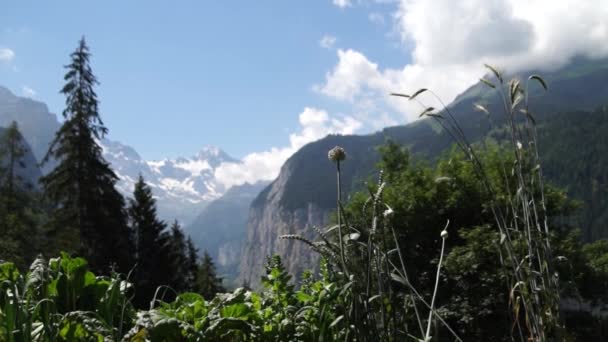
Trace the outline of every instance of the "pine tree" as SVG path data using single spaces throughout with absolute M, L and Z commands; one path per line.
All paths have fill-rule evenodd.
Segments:
M 30 192 L 32 185 L 26 182 L 18 173 L 18 168 L 26 168 L 23 161 L 27 148 L 16 122 L 12 122 L 0 139 L 0 165 L 4 166 L 1 171 L 0 176 L 0 258 L 12 261 L 23 270 L 31 262 L 38 251 L 37 232 L 41 214 L 41 210 L 34 199 L 34 194 Z
M 213 298 L 216 294 L 222 292 L 226 292 L 222 284 L 222 278 L 218 277 L 215 266 L 212 259 L 210 255 L 205 251 L 199 268 L 198 277 L 198 290 L 201 295 L 205 298 L 209 300 Z
M 187 243 L 187 248 L 188 254 L 186 267 L 187 271 L 186 286 L 189 291 L 193 291 L 197 290 L 198 282 L 198 250 L 195 246 L 190 236 L 188 236 Z
M 198 277 L 199 273 L 198 256 L 198 251 L 190 237 L 186 237 L 183 232 L 179 223 L 176 219 L 171 226 L 170 233 L 170 238 L 167 245 L 169 251 L 168 255 L 170 260 L 170 275 L 169 286 L 177 292 L 194 291 L 198 291 Z
M 165 232 L 166 224 L 157 218 L 156 205 L 150 188 L 145 182 L 140 174 L 128 210 L 131 227 L 135 236 L 135 255 L 136 259 L 135 278 L 136 291 L 135 304 L 142 309 L 152 300 L 156 290 L 159 286 L 168 284 L 169 280 L 170 265 L 168 245 L 170 236 Z
M 189 290 L 187 278 L 188 278 L 188 264 L 189 254 L 185 236 L 177 220 L 175 220 L 171 226 L 171 236 L 169 244 L 168 244 L 170 252 L 171 268 L 171 278 L 169 284 L 175 291 L 180 292 Z
M 6 175 L 3 183 L 7 198 L 14 199 L 16 190 L 15 187 L 21 186 L 25 187 L 28 185 L 23 183 L 23 179 L 16 172 L 17 166 L 24 168 L 25 166 L 22 161 L 22 159 L 27 151 L 21 134 L 15 121 L 13 121 L 6 131 L 2 140 L 3 151 L 6 156 Z M 7 201 L 7 210 L 11 210 L 14 209 L 15 203 L 11 203 L 11 201 Z
M 98 83 L 89 64 L 90 53 L 83 37 L 77 49 L 71 54 L 71 63 L 66 66 L 65 85 L 61 91 L 66 97 L 66 108 L 63 112 L 64 122 L 54 138 L 44 159 L 44 163 L 53 158 L 59 162 L 56 168 L 41 180 L 45 196 L 55 206 L 49 226 L 49 234 L 53 241 L 55 249 L 66 249 L 70 252 L 76 252 L 87 258 L 92 268 L 99 271 L 106 271 L 109 266 L 116 265 L 119 272 L 128 272 L 132 264 L 132 237 L 127 225 L 127 217 L 124 205 L 124 199 L 115 187 L 118 178 L 104 159 L 98 141 L 108 132 L 98 112 L 98 101 L 93 87 Z

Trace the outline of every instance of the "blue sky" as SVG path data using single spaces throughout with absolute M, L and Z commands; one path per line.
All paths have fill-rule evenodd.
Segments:
M 215 177 L 226 185 L 274 179 L 285 160 L 305 144 L 331 133 L 360 134 L 415 120 L 421 109 L 414 103 L 388 96 L 391 91 L 410 93 L 420 88 L 431 88 L 447 103 L 484 75 L 483 63 L 489 63 L 507 71 L 546 67 L 557 68 L 576 56 L 608 58 L 608 1 L 602 0 L 420 0 L 194 1 L 49 1 L 11 0 L 0 5 L 0 83 L 15 92 L 47 103 L 53 112 L 61 113 L 64 99 L 58 92 L 62 85 L 63 68 L 81 36 L 85 35 L 93 53 L 93 68 L 101 83 L 98 90 L 103 118 L 110 130 L 109 138 L 132 146 L 147 160 L 193 155 L 205 145 L 216 145 L 240 159 L 241 163 L 227 163 L 215 170 Z M 426 104 L 437 107 L 433 100 L 422 97 Z
M 81 35 L 85 35 L 93 54 L 93 69 L 101 82 L 98 91 L 103 119 L 110 130 L 109 138 L 131 145 L 146 159 L 193 155 L 205 144 L 217 145 L 236 157 L 286 143 L 289 134 L 298 130 L 298 115 L 307 105 L 321 106 L 335 114 L 348 113 L 349 107 L 314 91 L 313 85 L 322 82 L 326 73 L 337 60 L 335 49 L 322 48 L 319 42 L 325 34 L 337 38 L 334 47 L 345 46 L 354 47 L 386 65 L 401 65 L 409 56 L 390 36 L 391 25 L 370 22 L 369 13 L 377 13 L 390 22 L 392 4 L 370 4 L 353 8 L 340 8 L 329 1 L 310 1 L 116 1 L 112 2 L 66 1 L 12 1 L 3 4 L 0 13 L 0 47 L 10 48 L 15 54 L 10 66 L 0 67 L 0 84 L 23 96 L 24 86 L 35 91 L 34 98 L 47 103 L 52 111 L 59 114 L 63 110 L 64 99 L 58 92 L 62 85 L 63 67 Z

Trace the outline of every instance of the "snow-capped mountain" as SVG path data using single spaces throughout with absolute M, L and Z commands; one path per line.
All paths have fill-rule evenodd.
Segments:
M 129 198 L 140 173 L 151 187 L 157 200 L 159 215 L 166 220 L 177 219 L 184 223 L 189 223 L 200 210 L 208 203 L 222 196 L 227 189 L 221 184 L 215 181 L 214 174 L 216 168 L 223 162 L 239 162 L 215 146 L 206 146 L 197 154 L 188 158 L 182 157 L 157 161 L 144 161 L 135 150 L 129 146 L 113 141 L 105 140 L 101 142 L 104 158 L 111 163 L 112 167 L 120 179 L 118 189 Z
M 157 201 L 159 216 L 166 221 L 177 219 L 184 224 L 190 223 L 198 213 L 202 211 L 206 204 L 222 196 L 227 190 L 213 178 L 215 170 L 222 162 L 238 162 L 220 149 L 212 146 L 205 147 L 194 156 L 156 161 L 146 161 L 130 146 L 112 140 L 104 140 L 99 142 L 103 150 L 103 155 L 120 178 L 118 188 L 127 199 L 132 196 L 134 185 L 140 173 L 152 188 Z M 49 112 L 46 104 L 27 98 L 16 96 L 9 90 L 0 86 L 0 127 L 7 127 L 13 120 L 17 122 L 25 140 L 29 143 L 38 162 L 43 158 L 60 125 L 56 115 Z M 48 173 L 56 164 L 52 161 L 42 168 L 42 173 Z

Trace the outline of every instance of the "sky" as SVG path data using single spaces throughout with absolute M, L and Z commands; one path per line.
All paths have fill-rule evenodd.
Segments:
M 59 94 L 69 54 L 84 34 L 92 52 L 92 67 L 100 82 L 98 92 L 102 117 L 110 131 L 108 138 L 133 146 L 144 159 L 153 160 L 193 155 L 205 145 L 215 145 L 243 162 L 223 164 L 216 172 L 217 178 L 228 185 L 274 178 L 283 162 L 305 144 L 329 134 L 365 134 L 393 125 L 408 123 L 415 119 L 420 109 L 401 99 L 388 96 L 390 92 L 411 93 L 423 87 L 432 89 L 447 103 L 484 75 L 483 63 L 490 63 L 510 72 L 530 68 L 558 68 L 577 55 L 595 58 L 608 57 L 608 0 L 416 0 L 198 1 L 12 1 L 0 2 L 0 83 L 19 95 L 45 102 L 53 113 L 61 114 L 65 99 Z

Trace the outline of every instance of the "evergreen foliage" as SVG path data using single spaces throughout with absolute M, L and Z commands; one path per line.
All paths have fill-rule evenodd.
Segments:
M 14 120 L 4 133 L 4 135 L 0 144 L 0 155 L 6 155 L 6 165 L 4 178 L 4 193 L 9 198 L 14 198 L 16 195 L 16 188 L 27 189 L 32 187 L 32 184 L 26 184 L 21 176 L 16 172 L 18 167 L 24 168 L 25 166 L 22 159 L 27 151 L 23 138 L 19 130 L 17 123 Z M 8 211 L 15 209 L 15 203 L 10 203 L 10 201 L 6 203 Z
M 90 53 L 83 37 L 77 48 L 71 55 L 71 61 L 66 67 L 65 84 L 61 91 L 66 97 L 66 107 L 63 113 L 64 121 L 50 146 L 44 161 L 54 159 L 59 162 L 56 168 L 41 179 L 45 197 L 55 207 L 46 231 L 51 239 L 50 245 L 55 251 L 62 249 L 86 256 L 94 270 L 106 270 L 113 267 L 122 272 L 127 272 L 132 267 L 133 255 L 133 246 L 131 233 L 127 225 L 127 217 L 124 207 L 124 199 L 115 187 L 118 178 L 104 159 L 98 142 L 108 131 L 99 115 L 97 97 L 94 88 L 97 83 L 89 62 Z
M 202 259 L 198 268 L 196 283 L 196 288 L 197 292 L 201 294 L 205 298 L 209 300 L 213 298 L 217 293 L 225 292 L 225 289 L 222 285 L 222 279 L 217 276 L 216 268 L 210 255 L 205 251 L 204 251 Z
M 171 269 L 170 276 L 167 283 L 174 291 L 178 292 L 188 291 L 192 289 L 192 286 L 187 281 L 189 277 L 188 272 L 190 268 L 188 264 L 189 260 L 189 253 L 186 238 L 177 220 L 175 220 L 170 228 L 170 239 L 168 243 L 168 247 Z
M 141 174 L 135 186 L 128 210 L 130 225 L 135 237 L 135 256 L 136 264 L 134 278 L 137 285 L 135 302 L 138 307 L 144 307 L 148 306 L 159 286 L 167 284 L 168 275 L 173 272 L 169 257 L 169 248 L 170 236 L 166 231 L 166 224 L 157 218 L 156 205 L 150 188 L 145 182 Z
M 187 261 L 186 266 L 185 281 L 188 285 L 191 291 L 198 291 L 198 273 L 199 265 L 198 254 L 198 250 L 195 246 L 192 239 L 189 235 L 186 242 L 187 246 Z

